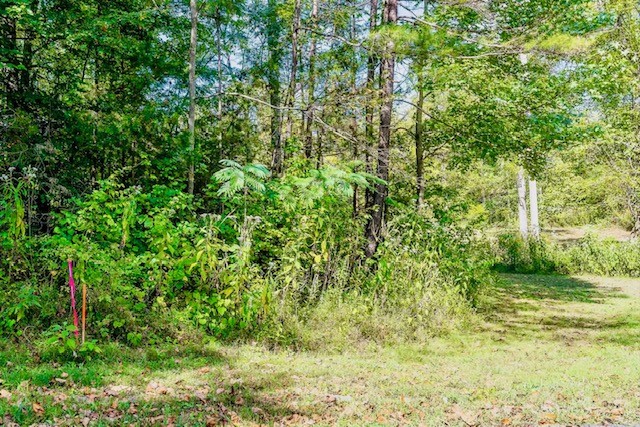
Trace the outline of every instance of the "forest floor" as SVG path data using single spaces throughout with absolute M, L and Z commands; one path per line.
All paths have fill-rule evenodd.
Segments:
M 118 363 L 100 359 L 82 365 L 37 363 L 25 352 L 4 350 L 0 358 L 0 424 L 75 425 L 260 425 L 405 425 L 464 426 L 640 424 L 640 280 L 587 277 L 505 275 L 500 283 L 486 292 L 482 300 L 476 330 L 434 339 L 426 345 L 401 345 L 383 348 L 370 346 L 339 354 L 275 351 L 252 345 L 178 349 L 170 348 L 123 353 Z

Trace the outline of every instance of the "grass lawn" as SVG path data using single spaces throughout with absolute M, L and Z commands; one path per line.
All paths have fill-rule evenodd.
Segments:
M 508 275 L 482 298 L 476 330 L 432 340 L 428 345 L 401 345 L 383 348 L 365 345 L 343 354 L 276 352 L 252 345 L 130 350 L 81 365 L 38 363 L 26 352 L 8 348 L 0 352 L 0 414 L 5 425 L 216 425 L 224 423 L 235 425 L 422 425 L 426 426 L 640 424 L 640 280 L 587 277 Z

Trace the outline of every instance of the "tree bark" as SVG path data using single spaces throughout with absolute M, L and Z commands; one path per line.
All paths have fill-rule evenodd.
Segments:
M 315 33 L 311 35 L 309 54 L 309 87 L 308 102 L 306 120 L 304 150 L 305 157 L 308 159 L 312 159 L 313 143 L 313 125 L 315 105 L 315 76 L 316 46 L 316 38 Z M 311 23 L 312 28 L 316 31 L 318 23 L 318 0 L 313 0 L 312 4 Z
M 373 163 L 372 146 L 374 138 L 374 103 L 375 97 L 376 75 L 377 61 L 378 59 L 372 49 L 369 53 L 367 59 L 366 101 L 365 108 L 365 167 L 367 173 L 373 173 Z M 373 33 L 377 26 L 377 18 L 378 0 L 370 0 L 369 33 Z M 368 211 L 373 205 L 373 191 L 366 189 L 365 194 L 365 207 Z
M 294 5 L 293 21 L 292 25 L 291 36 L 292 47 L 291 56 L 291 66 L 288 90 L 285 104 L 287 113 L 285 142 L 292 136 L 293 128 L 293 122 L 291 110 L 295 99 L 297 79 L 298 57 L 298 40 L 300 25 L 300 0 L 295 0 Z
M 423 124 L 423 116 L 425 96 L 425 62 L 420 58 L 417 62 L 417 72 L 418 100 L 416 110 L 415 140 L 416 162 L 416 204 L 417 210 L 421 208 L 424 202 L 424 147 Z M 423 13 L 425 19 L 428 11 L 429 0 L 424 0 L 423 7 Z
M 424 195 L 424 152 L 423 129 L 423 112 L 425 95 L 424 90 L 424 82 L 423 69 L 418 69 L 418 99 L 416 111 L 415 138 L 416 162 L 416 205 L 418 209 L 422 208 Z
M 195 127 L 196 89 L 196 58 L 197 36 L 197 25 L 198 21 L 197 0 L 190 0 L 190 7 L 191 27 L 189 53 L 189 113 L 188 120 L 189 142 L 189 160 L 188 183 L 188 194 L 194 194 L 195 169 Z
M 222 59 L 221 36 L 221 21 L 222 17 L 219 5 L 217 8 L 216 25 L 216 38 L 217 60 L 217 69 L 218 91 L 218 103 L 217 114 L 219 131 L 218 129 L 218 148 L 219 158 L 222 158 L 222 141 L 223 137 L 222 124 L 223 109 L 222 96 L 223 91 L 222 82 Z
M 267 80 L 270 102 L 272 106 L 272 113 L 270 126 L 272 151 L 272 170 L 276 176 L 281 175 L 283 170 L 283 158 L 284 156 L 282 144 L 281 131 L 282 124 L 280 75 L 281 58 L 280 37 L 281 29 L 277 11 L 277 0 L 268 0 L 268 20 L 266 26 L 266 35 L 269 58 L 267 65 Z
M 526 183 L 524 175 L 524 169 L 520 167 L 517 178 L 518 200 L 518 208 L 519 228 L 521 237 L 525 240 L 528 236 L 528 224 L 527 217 L 526 194 Z
M 364 254 L 369 258 L 375 254 L 382 237 L 382 231 L 384 223 L 386 210 L 386 199 L 388 195 L 388 187 L 386 183 L 389 177 L 389 161 L 392 113 L 393 109 L 394 80 L 395 62 L 394 41 L 391 37 L 386 44 L 381 63 L 381 105 L 378 150 L 377 177 L 386 182 L 382 184 L 376 184 L 373 196 L 373 203 L 371 211 L 371 215 L 366 227 L 366 236 L 367 242 Z M 387 25 L 393 25 L 397 22 L 398 0 L 387 0 L 384 11 L 383 22 Z

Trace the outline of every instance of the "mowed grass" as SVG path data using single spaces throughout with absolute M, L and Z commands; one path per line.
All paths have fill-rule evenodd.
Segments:
M 427 344 L 384 347 L 364 343 L 343 354 L 326 354 L 267 350 L 259 345 L 223 346 L 211 344 L 186 348 L 164 347 L 157 350 L 125 350 L 102 361 L 62 365 L 37 363 L 25 352 L 6 350 L 0 354 L 0 408 L 5 424 L 48 423 L 58 425 L 287 425 L 423 425 L 427 426 L 640 424 L 640 280 L 628 279 L 517 275 L 507 275 L 481 298 L 476 329 L 461 334 L 434 338 Z

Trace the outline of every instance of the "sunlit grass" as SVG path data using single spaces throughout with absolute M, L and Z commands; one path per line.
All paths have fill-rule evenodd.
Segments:
M 0 353 L 2 388 L 12 394 L 10 398 L 0 398 L 0 409 L 19 424 L 56 420 L 56 425 L 76 425 L 86 419 L 94 426 L 130 423 L 200 425 L 224 421 L 239 425 L 265 424 L 370 425 L 511 425 L 611 423 L 630 424 L 640 422 L 640 280 L 579 277 L 507 275 L 501 283 L 484 293 L 479 308 L 479 321 L 474 331 L 432 339 L 427 345 L 364 346 L 341 353 L 273 351 L 257 345 L 225 346 L 208 343 L 186 349 L 167 346 L 152 350 L 121 350 L 104 359 L 77 365 L 40 364 L 23 351 L 7 348 Z M 66 373 L 64 384 L 55 379 Z

